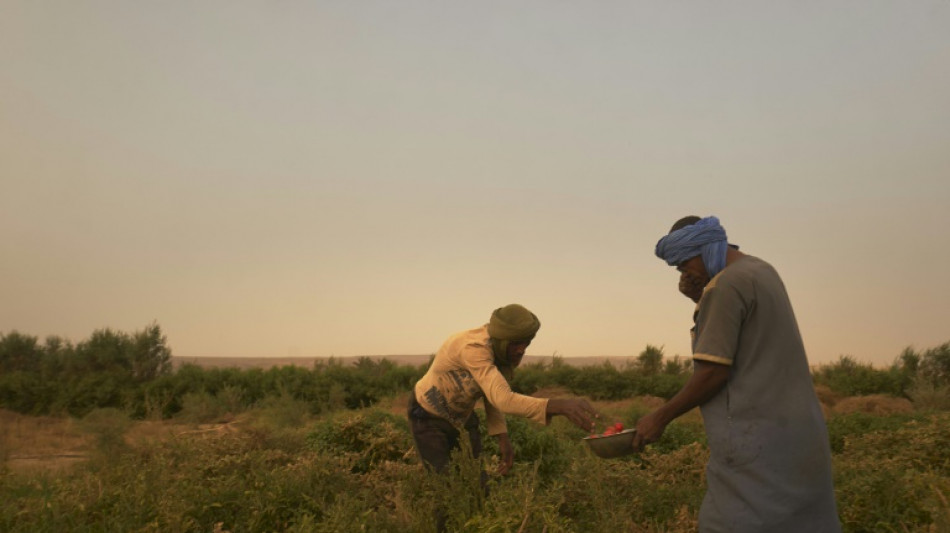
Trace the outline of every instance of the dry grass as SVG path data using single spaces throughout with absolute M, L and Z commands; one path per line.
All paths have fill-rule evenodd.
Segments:
M 409 397 L 409 392 L 400 394 L 388 399 L 384 400 L 380 407 L 397 416 L 406 416 Z
M 913 404 L 909 400 L 902 398 L 897 398 L 887 395 L 870 395 L 845 398 L 839 401 L 833 406 L 832 411 L 836 414 L 845 414 L 857 412 L 862 412 L 877 415 L 904 414 L 914 412 Z
M 836 393 L 833 392 L 830 387 L 823 385 L 814 385 L 815 392 L 821 404 L 829 409 L 833 408 L 839 399 Z
M 40 471 L 61 470 L 86 460 L 95 445 L 93 436 L 81 430 L 79 421 L 68 418 L 27 416 L 0 409 L 0 462 L 12 471 L 22 473 Z M 133 423 L 124 437 L 126 444 L 138 446 L 161 441 L 191 432 L 228 433 L 236 431 L 235 424 L 216 424 L 188 425 L 170 421 L 141 421 Z
M 0 410 L 0 457 L 12 471 L 26 471 L 38 469 L 60 469 L 84 460 L 91 440 L 78 429 L 74 420 L 66 418 L 25 416 L 6 410 Z

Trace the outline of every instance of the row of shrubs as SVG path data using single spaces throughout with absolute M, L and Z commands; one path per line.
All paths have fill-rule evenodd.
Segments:
M 360 358 L 348 366 L 334 359 L 319 362 L 311 368 L 288 366 L 267 369 L 205 368 L 190 364 L 172 369 L 171 352 L 157 323 L 131 334 L 98 329 L 89 339 L 75 345 L 54 336 L 41 343 L 37 338 L 14 332 L 0 336 L 0 407 L 25 414 L 41 415 L 58 414 L 82 416 L 97 408 L 119 408 L 138 418 L 168 418 L 186 411 L 198 418 L 219 416 L 223 412 L 240 412 L 278 397 L 308 404 L 312 414 L 340 409 L 371 406 L 383 398 L 406 392 L 423 373 L 428 365 L 400 365 L 385 359 Z M 689 359 L 665 358 L 662 348 L 648 345 L 636 359 L 618 367 L 608 362 L 582 367 L 569 365 L 556 356 L 551 361 L 524 365 L 516 372 L 511 387 L 526 394 L 552 387 L 596 400 L 615 400 L 644 395 L 670 398 L 683 386 L 692 371 Z M 924 387 L 945 391 L 950 384 L 950 342 L 921 352 L 907 348 L 889 368 L 877 368 L 844 355 L 837 362 L 814 369 L 815 382 L 842 396 L 881 394 L 911 398 Z
M 816 383 L 826 386 L 843 396 L 857 396 L 875 394 L 887 394 L 899 397 L 907 397 L 910 389 L 916 386 L 925 385 L 940 387 L 950 384 L 950 342 L 918 352 L 908 346 L 887 368 L 876 368 L 869 364 L 860 362 L 850 355 L 842 356 L 834 363 L 820 366 L 813 372 Z

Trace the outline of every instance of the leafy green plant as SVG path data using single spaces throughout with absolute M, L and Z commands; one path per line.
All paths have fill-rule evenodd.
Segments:
M 950 433 L 945 429 L 949 417 L 935 415 L 905 420 L 890 416 L 874 430 L 852 435 L 848 438 L 842 451 L 834 457 L 836 494 L 845 531 L 895 531 L 914 530 L 914 524 L 931 524 L 940 520 L 946 510 L 945 501 L 939 498 L 950 487 Z
M 308 442 L 312 448 L 318 452 L 350 456 L 354 458 L 353 472 L 364 473 L 374 468 L 383 461 L 404 461 L 408 459 L 412 445 L 407 419 L 374 409 L 367 409 L 358 411 L 346 411 L 335 413 L 315 424 L 308 436 Z
M 207 423 L 228 421 L 244 410 L 242 399 L 242 391 L 236 387 L 226 386 L 216 394 L 205 392 L 190 392 L 185 394 L 182 399 L 182 407 L 177 416 L 178 419 L 194 423 Z
M 844 451 L 847 440 L 857 437 L 862 437 L 867 434 L 879 431 L 893 431 L 902 427 L 913 420 L 919 419 L 919 415 L 898 415 L 879 416 L 861 412 L 856 412 L 834 416 L 827 421 L 828 434 L 832 451 L 837 453 Z
M 876 369 L 870 364 L 858 362 L 853 356 L 841 356 L 837 362 L 819 366 L 813 373 L 815 383 L 826 386 L 836 393 L 843 396 L 857 396 L 883 393 L 895 396 L 902 396 L 907 385 L 907 375 L 894 367 L 883 369 Z
M 945 411 L 950 410 L 950 384 L 935 384 L 932 380 L 918 377 L 914 379 L 906 394 L 913 403 L 916 409 L 923 411 Z

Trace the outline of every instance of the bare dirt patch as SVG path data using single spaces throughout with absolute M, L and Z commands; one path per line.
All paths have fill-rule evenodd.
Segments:
M 53 470 L 68 467 L 86 458 L 90 439 L 79 430 L 73 420 L 67 418 L 27 416 L 5 410 L 0 410 L 0 459 L 5 460 L 6 465 L 13 471 L 26 471 L 38 469 Z
M 0 465 L 16 473 L 26 473 L 67 469 L 88 459 L 95 446 L 95 437 L 83 431 L 78 420 L 70 418 L 28 416 L 0 409 Z M 205 436 L 221 435 L 239 431 L 240 420 L 211 424 L 183 424 L 178 422 L 145 420 L 133 422 L 123 437 L 126 444 L 134 447 L 188 435 Z

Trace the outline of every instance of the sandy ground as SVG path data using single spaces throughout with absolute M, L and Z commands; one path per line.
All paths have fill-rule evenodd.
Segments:
M 79 431 L 74 420 L 54 417 L 37 417 L 21 415 L 10 411 L 0 409 L 0 460 L 4 460 L 6 466 L 17 471 L 26 471 L 41 468 L 46 470 L 66 467 L 86 459 L 86 451 L 88 447 L 88 438 Z
M 90 450 L 94 448 L 94 439 L 87 431 L 83 431 L 78 420 L 66 417 L 26 416 L 0 408 L 0 476 L 6 468 L 13 472 L 25 474 L 63 470 L 88 459 Z M 157 421 L 133 421 L 124 438 L 132 447 L 143 442 L 163 440 L 191 434 L 208 433 L 218 434 L 236 431 L 234 421 L 209 424 L 179 423 L 173 420 Z

